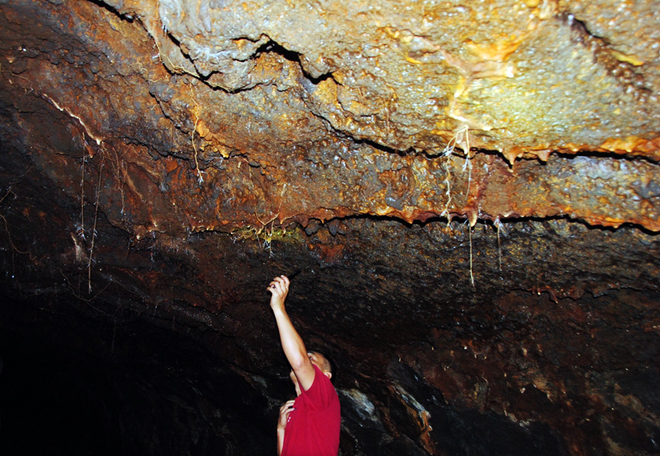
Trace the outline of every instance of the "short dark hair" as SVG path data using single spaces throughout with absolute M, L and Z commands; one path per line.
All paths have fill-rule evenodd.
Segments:
M 326 367 L 330 374 L 331 373 L 333 378 L 336 374 L 335 375 L 336 370 L 336 367 L 333 361 L 327 356 L 323 353 L 319 351 L 315 350 L 309 350 L 310 353 L 315 353 L 322 356 L 326 361 Z
M 330 372 L 332 375 L 331 382 L 336 376 L 336 366 L 334 362 L 329 358 L 324 355 L 323 355 L 327 361 Z

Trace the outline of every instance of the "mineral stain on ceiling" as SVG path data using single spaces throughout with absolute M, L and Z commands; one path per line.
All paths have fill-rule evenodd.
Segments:
M 0 444 L 8 454 L 275 454 L 275 424 L 279 406 L 293 394 L 264 289 L 272 276 L 302 271 L 292 282 L 289 311 L 308 345 L 328 354 L 338 366 L 336 381 L 343 407 L 340 455 L 660 455 L 660 197 L 660 4 L 655 1 L 398 1 L 0 0 L 0 259 L 4 271 L 0 295 Z

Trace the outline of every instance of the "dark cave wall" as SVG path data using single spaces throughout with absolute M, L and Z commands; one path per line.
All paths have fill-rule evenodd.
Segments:
M 84 375 L 76 381 L 110 404 L 104 415 L 124 454 L 133 451 L 154 454 L 165 448 L 180 448 L 177 454 L 200 454 L 213 448 L 223 454 L 269 454 L 277 407 L 293 393 L 286 381 L 287 372 L 263 289 L 270 275 L 300 267 L 303 272 L 294 279 L 289 309 L 309 345 L 326 351 L 340 366 L 336 381 L 345 407 L 341 449 L 344 455 L 399 454 L 615 454 L 618 448 L 632 454 L 655 454 L 658 431 L 657 361 L 660 320 L 657 291 L 652 290 L 657 261 L 655 237 L 634 229 L 596 230 L 566 221 L 508 223 L 498 236 L 493 227 L 479 225 L 472 233 L 474 288 L 470 282 L 469 237 L 457 222 L 451 229 L 442 221 L 412 226 L 389 220 L 346 219 L 334 228 L 323 224 L 310 236 L 299 227 L 272 241 L 268 250 L 262 242 L 218 234 L 191 235 L 185 251 L 159 249 L 155 244 L 128 245 L 122 233 L 101 222 L 98 235 L 106 245 L 98 250 L 92 277 L 93 294 L 88 293 L 87 263 L 67 271 L 45 268 L 48 250 L 30 252 L 39 262 L 5 244 L 3 265 L 21 265 L 5 276 L 3 312 L 4 334 L 19 332 L 24 340 L 40 332 L 44 344 L 58 343 L 60 352 L 84 352 L 84 365 L 93 365 L 104 383 Z M 34 233 L 13 231 L 12 241 L 18 249 L 42 244 L 26 242 Z M 12 190 L 21 195 L 31 181 L 25 179 Z M 602 287 L 615 277 L 619 291 Z M 140 271 L 141 282 L 124 271 Z M 72 378 L 81 364 L 70 362 Z M 639 261 L 633 268 L 623 256 Z M 26 290 L 40 290 L 31 298 Z M 588 254 L 598 250 L 598 261 Z
M 342 455 L 403 454 L 497 455 L 550 454 L 615 454 L 620 447 L 628 454 L 655 454 L 658 428 L 653 419 L 658 409 L 656 351 L 652 337 L 642 341 L 643 347 L 631 346 L 627 340 L 640 337 L 640 321 L 597 322 L 604 336 L 593 338 L 589 335 L 553 343 L 546 339 L 558 332 L 543 321 L 527 322 L 533 328 L 525 338 L 520 327 L 515 333 L 503 329 L 495 342 L 473 336 L 468 343 L 446 335 L 431 342 L 419 341 L 397 346 L 388 354 L 358 347 L 341 351 L 338 383 L 343 410 Z M 12 321 L 12 331 L 3 330 L 1 346 L 5 367 L 3 374 L 2 441 L 7 454 L 43 454 L 45 448 L 70 454 L 180 454 L 274 454 L 273 425 L 279 403 L 291 396 L 282 364 L 279 372 L 250 373 L 229 365 L 205 346 L 193 330 L 190 337 L 155 326 L 156 311 L 148 318 L 129 313 L 115 315 L 115 326 L 90 315 L 82 319 L 59 314 L 71 306 L 52 306 L 49 312 L 37 312 L 25 305 L 3 301 L 3 322 Z M 624 341 L 612 358 L 600 359 L 603 345 L 612 352 L 612 338 Z M 593 300 L 597 308 L 622 301 L 607 297 Z M 546 296 L 536 300 L 539 307 L 553 308 L 557 305 Z M 88 330 L 70 329 L 75 319 Z M 29 427 L 32 439 L 26 443 L 25 427 Z M 575 364 L 567 369 L 566 356 Z M 518 315 L 516 325 L 527 319 Z M 377 365 L 376 372 L 364 364 Z
M 343 410 L 342 455 L 353 454 L 612 454 L 614 444 L 633 454 L 654 454 L 657 428 L 650 419 L 658 408 L 656 357 L 658 349 L 621 346 L 628 356 L 620 356 L 615 370 L 607 359 L 599 366 L 592 357 L 600 351 L 598 340 L 581 345 L 537 343 L 534 350 L 527 351 L 541 336 L 529 335 L 520 342 L 508 343 L 474 339 L 462 348 L 448 337 L 398 346 L 386 366 L 378 362 L 389 356 L 357 347 L 339 362 L 339 384 Z M 44 446 L 32 446 L 6 438 L 11 430 L 24 435 L 13 423 L 32 424 L 33 437 L 54 429 L 59 435 L 37 440 L 69 454 L 84 454 L 108 441 L 101 454 L 252 454 L 271 454 L 274 441 L 272 430 L 279 402 L 292 394 L 284 373 L 267 372 L 265 377 L 229 366 L 199 342 L 199 334 L 155 327 L 156 312 L 141 317 L 129 312 L 115 314 L 114 326 L 99 318 L 97 310 L 84 318 L 62 315 L 70 306 L 53 303 L 49 312 L 36 312 L 24 304 L 3 302 L 3 321 L 12 321 L 12 331 L 3 331 L 3 448 L 22 449 L 21 454 L 43 454 Z M 640 329 L 629 322 L 600 324 L 607 337 L 635 337 Z M 363 364 L 351 370 L 350 358 L 379 365 L 384 372 L 375 379 Z M 17 366 L 23 371 L 22 384 L 7 384 Z M 556 358 L 571 355 L 576 365 L 567 370 Z M 556 307 L 547 296 L 536 299 L 539 307 Z M 544 334 L 555 334 L 538 321 L 535 329 Z M 18 422 L 7 412 L 30 414 Z M 15 401 L 19 391 L 17 408 L 7 407 L 9 397 Z M 71 332 L 74 319 L 85 324 Z M 622 420 L 628 424 L 621 430 L 614 424 Z M 39 326 L 42 336 L 34 336 L 34 325 Z M 583 447 L 566 448 L 572 440 Z M 475 352 L 478 344 L 484 344 L 483 352 Z M 598 442 L 599 435 L 612 441 Z M 29 373 L 38 376 L 27 382 Z M 590 346 L 589 354 L 579 349 Z M 559 383 L 562 391 L 552 388 Z
M 336 381 L 343 407 L 341 455 L 660 455 L 659 353 L 660 347 L 660 242 L 657 104 L 658 53 L 654 2 L 489 2 L 444 5 L 422 17 L 416 5 L 377 3 L 381 12 L 363 12 L 357 25 L 342 2 L 325 2 L 305 16 L 292 15 L 269 1 L 266 13 L 282 12 L 284 28 L 272 28 L 250 1 L 245 8 L 212 11 L 206 18 L 234 18 L 221 31 L 191 15 L 174 20 L 175 0 L 160 9 L 149 2 L 0 1 L 0 356 L 3 360 L 0 452 L 43 454 L 42 442 L 61 454 L 274 454 L 277 409 L 292 393 L 264 288 L 274 274 L 301 272 L 294 280 L 288 308 L 308 344 L 332 356 L 339 368 Z M 324 15 L 344 43 L 329 38 L 316 21 Z M 368 29 L 375 19 L 392 22 L 391 26 Z M 217 62 L 208 59 L 208 45 L 220 52 Z M 57 419 L 67 407 L 76 419 Z M 213 30 L 192 35 L 199 23 Z M 56 435 L 34 438 L 51 427 Z
M 501 226 L 479 223 L 470 232 L 461 220 L 408 224 L 386 218 L 358 217 L 275 230 L 270 233 L 194 233 L 173 243 L 155 236 L 139 240 L 111 225 L 100 211 L 93 261 L 89 263 L 89 243 L 78 246 L 70 231 L 80 216 L 80 204 L 32 165 L 31 154 L 16 141 L 2 142 L 3 213 L 3 319 L 5 350 L 29 340 L 67 359 L 67 369 L 54 384 L 71 389 L 70 398 L 93 397 L 91 407 L 101 407 L 97 441 L 112 440 L 118 453 L 161 453 L 177 447 L 177 454 L 200 454 L 213 449 L 222 454 L 269 454 L 277 407 L 291 394 L 264 287 L 272 275 L 303 270 L 294 280 L 289 309 L 307 342 L 331 355 L 340 367 L 337 381 L 344 409 L 342 451 L 344 455 L 401 454 L 617 454 L 657 454 L 658 429 L 657 362 L 660 321 L 657 290 L 658 236 L 632 227 L 597 229 L 568 220 L 504 220 Z M 84 205 L 89 220 L 95 212 L 94 203 Z
M 264 392 L 279 395 L 284 392 L 282 380 L 271 378 L 265 392 L 256 390 L 250 382 L 256 381 L 244 372 L 237 372 L 218 357 L 206 356 L 190 339 L 136 318 L 129 322 L 121 319 L 113 325 L 89 314 L 85 319 L 69 315 L 69 323 L 82 323 L 76 330 L 63 324 L 66 316 L 57 314 L 66 306 L 42 315 L 25 315 L 23 310 L 6 311 L 13 303 L 4 302 L 3 318 L 12 317 L 12 329 L 3 331 L 0 341 L 0 350 L 5 366 L 0 382 L 2 398 L 0 440 L 3 454 L 135 455 L 142 454 L 275 454 L 275 437 L 271 431 L 276 412 Z M 247 410 L 251 411 L 249 419 L 245 416 Z M 40 327 L 36 335 L 33 326 Z
M 340 367 L 337 381 L 344 409 L 342 455 L 403 454 L 570 454 L 575 455 L 658 454 L 658 316 L 658 236 L 632 227 L 603 229 L 561 218 L 542 220 L 503 220 L 501 225 L 478 223 L 470 231 L 463 220 L 408 224 L 382 217 L 346 218 L 275 229 L 269 232 L 193 233 L 175 240 L 159 234 L 140 239 L 115 226 L 99 210 L 93 259 L 89 262 L 90 240 L 72 237 L 83 206 L 89 225 L 97 211 L 93 200 L 82 205 L 34 165 L 31 151 L 7 132 L 2 142 L 2 198 L 3 329 L 5 350 L 31 339 L 68 360 L 67 370 L 53 383 L 77 398 L 92 397 L 91 407 L 100 407 L 96 441 L 111 440 L 118 453 L 161 453 L 177 447 L 176 454 L 200 454 L 212 449 L 222 454 L 268 454 L 272 449 L 276 409 L 291 394 L 264 287 L 272 275 L 303 270 L 294 280 L 289 309 L 307 342 L 331 355 Z M 9 119 L 2 127 L 9 133 L 14 123 Z

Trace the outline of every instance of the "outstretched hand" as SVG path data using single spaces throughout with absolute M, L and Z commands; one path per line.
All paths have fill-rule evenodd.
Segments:
M 282 275 L 274 278 L 272 282 L 269 285 L 268 290 L 271 294 L 270 306 L 273 310 L 278 309 L 284 309 L 284 305 L 289 289 L 290 284 L 289 280 L 286 276 Z

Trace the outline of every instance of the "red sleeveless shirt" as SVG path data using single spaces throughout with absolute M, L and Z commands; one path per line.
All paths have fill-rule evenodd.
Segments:
M 286 427 L 281 456 L 337 456 L 339 447 L 340 425 L 340 406 L 337 393 L 331 382 L 315 364 L 315 375 L 313 383 L 307 391 L 303 390 L 295 401 L 294 410 L 290 413 Z

